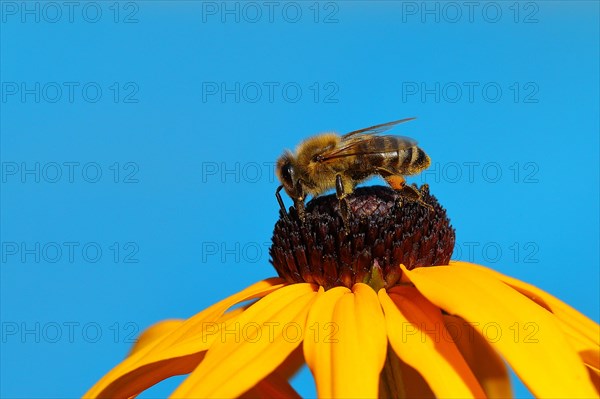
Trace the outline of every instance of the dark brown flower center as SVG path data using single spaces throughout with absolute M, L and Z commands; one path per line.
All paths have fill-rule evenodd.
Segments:
M 421 187 L 422 201 L 432 207 L 432 209 L 417 202 L 410 202 L 405 199 L 398 200 L 400 194 L 388 187 L 378 186 L 357 188 L 348 198 L 349 208 L 349 233 L 346 233 L 340 213 L 340 205 L 335 195 L 318 197 L 307 203 L 304 223 L 300 221 L 293 206 L 287 218 L 281 218 L 275 225 L 270 252 L 271 262 L 281 277 L 291 283 L 300 282 L 316 283 L 327 289 L 336 286 L 352 287 L 355 283 L 362 282 L 381 287 L 389 287 L 397 283 L 401 276 L 400 263 L 411 269 L 418 267 L 448 264 L 454 247 L 455 235 L 445 210 L 429 192 L 428 186 Z

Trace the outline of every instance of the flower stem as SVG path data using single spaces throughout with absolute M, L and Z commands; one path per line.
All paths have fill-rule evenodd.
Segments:
M 388 344 L 388 349 L 385 364 L 380 377 L 379 394 L 379 398 L 403 399 L 407 397 L 402 376 L 401 365 L 399 359 L 391 347 Z

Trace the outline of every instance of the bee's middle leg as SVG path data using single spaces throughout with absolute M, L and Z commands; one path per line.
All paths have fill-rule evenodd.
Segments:
M 347 199 L 347 195 L 349 194 L 344 186 L 344 182 L 341 175 L 337 174 L 336 177 L 336 195 L 339 201 L 340 209 L 341 216 L 344 223 L 345 232 L 349 232 L 349 204 Z

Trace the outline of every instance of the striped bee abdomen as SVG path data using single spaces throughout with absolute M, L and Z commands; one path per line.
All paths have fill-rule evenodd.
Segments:
M 393 149 L 383 150 L 379 152 L 363 153 L 354 157 L 354 162 L 348 168 L 351 176 L 359 176 L 368 175 L 372 173 L 380 173 L 376 170 L 388 172 L 388 174 L 409 175 L 416 174 L 430 166 L 430 159 L 423 150 L 416 146 L 399 149 Z
M 412 146 L 398 151 L 398 161 L 396 167 L 399 174 L 408 175 L 416 174 L 430 166 L 430 159 L 422 149 L 416 146 Z

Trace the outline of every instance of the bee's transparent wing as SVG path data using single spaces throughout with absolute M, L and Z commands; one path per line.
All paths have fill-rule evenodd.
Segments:
M 347 139 L 345 135 L 339 146 L 318 155 L 316 160 L 323 163 L 332 161 L 343 157 L 376 154 L 384 154 L 412 147 L 417 145 L 417 141 L 409 137 L 389 135 L 383 135 L 377 136 L 369 134 L 363 134 Z
M 374 135 L 382 133 L 386 131 L 399 124 L 410 121 L 416 119 L 415 117 L 410 117 L 412 118 L 407 118 L 390 122 L 369 127 L 354 131 L 348 133 L 342 136 L 342 140 L 347 140 L 358 135 Z

